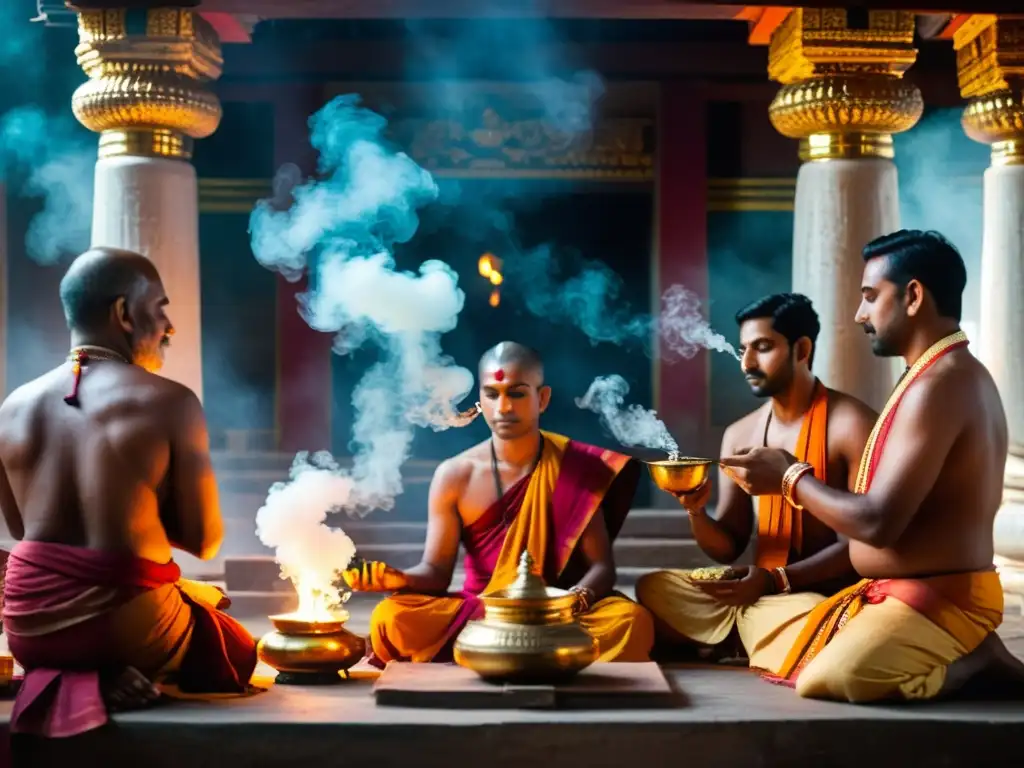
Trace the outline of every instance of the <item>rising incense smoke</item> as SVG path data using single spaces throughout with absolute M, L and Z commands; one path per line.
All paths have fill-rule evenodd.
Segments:
M 257 534 L 264 545 L 275 549 L 282 576 L 292 581 L 299 595 L 298 614 L 310 619 L 328 620 L 344 600 L 335 587 L 336 571 L 349 563 L 355 555 L 355 545 L 343 530 L 325 526 L 328 512 L 347 503 L 352 495 L 353 481 L 326 453 L 311 457 L 301 452 L 293 463 L 289 482 L 277 483 L 270 490 L 264 506 L 259 509 L 256 516 Z
M 702 349 L 727 353 L 738 359 L 737 351 L 721 334 L 714 331 L 702 314 L 702 302 L 696 293 L 681 285 L 670 286 L 662 296 L 662 307 L 658 317 L 636 311 L 621 299 L 624 289 L 622 278 L 602 262 L 584 260 L 574 274 L 564 275 L 561 263 L 550 246 L 544 246 L 507 261 L 506 280 L 523 298 L 526 308 L 536 316 L 578 328 L 592 344 L 607 343 L 639 347 L 650 357 L 659 353 L 653 342 L 659 338 L 664 342 L 661 352 L 666 363 L 692 359 Z
M 53 33 L 40 24 L 33 24 L 24 3 L 0 1 L 0 71 L 8 74 L 0 91 L 0 182 L 5 184 L 9 195 L 39 201 L 41 210 L 31 219 L 25 242 L 27 255 L 34 261 L 45 266 L 53 265 L 65 257 L 76 255 L 89 246 L 93 189 L 93 170 L 97 155 L 96 137 L 77 124 L 66 107 L 52 115 L 37 104 L 41 93 L 55 95 L 58 103 L 67 103 L 81 73 L 77 68 L 71 71 L 75 80 L 66 77 L 60 66 L 46 61 L 44 35 Z
M 629 386 L 623 377 L 614 374 L 595 378 L 584 396 L 575 400 L 577 407 L 590 410 L 598 414 L 602 423 L 621 444 L 629 446 L 636 446 L 662 450 L 670 454 L 678 454 L 678 445 L 654 410 L 647 410 L 636 404 L 624 405 L 629 391 Z
M 360 105 L 358 97 L 349 94 L 333 100 L 311 118 L 312 142 L 319 153 L 319 179 L 294 184 L 294 168 L 286 167 L 292 204 L 282 211 L 266 200 L 258 204 L 250 219 L 253 251 L 260 263 L 294 281 L 308 271 L 310 288 L 300 299 L 299 311 L 313 329 L 336 334 L 335 353 L 346 354 L 365 346 L 376 347 L 380 356 L 356 386 L 352 401 L 355 414 L 352 438 L 353 464 L 347 469 L 322 462 L 315 466 L 302 466 L 289 485 L 275 486 L 260 514 L 266 522 L 291 519 L 297 506 L 304 504 L 308 532 L 291 534 L 288 526 L 264 523 L 260 538 L 274 548 L 285 576 L 301 570 L 304 579 L 324 583 L 349 562 L 347 545 L 329 545 L 338 534 L 324 525 L 328 504 L 361 516 L 378 509 L 391 509 L 402 490 L 401 467 L 408 457 L 415 427 L 445 430 L 455 423 L 456 406 L 472 389 L 474 376 L 441 352 L 440 335 L 454 328 L 465 299 L 453 270 L 439 260 L 426 261 L 416 273 L 397 270 L 393 254 L 394 245 L 410 240 L 419 225 L 417 210 L 436 198 L 438 190 L 430 174 L 384 140 L 385 119 Z

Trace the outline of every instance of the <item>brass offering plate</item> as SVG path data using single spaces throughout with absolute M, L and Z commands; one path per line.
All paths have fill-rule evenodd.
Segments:
M 682 457 L 675 459 L 646 462 L 653 481 L 661 490 L 674 494 L 683 494 L 697 491 L 708 479 L 711 466 L 715 463 L 713 460 L 693 457 Z

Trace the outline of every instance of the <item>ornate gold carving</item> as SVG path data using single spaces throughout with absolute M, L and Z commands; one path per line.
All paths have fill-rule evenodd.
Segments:
M 393 124 L 394 135 L 414 160 L 431 172 L 441 176 L 491 177 L 581 178 L 636 180 L 653 178 L 653 120 L 637 118 L 598 118 L 590 131 L 568 133 L 541 119 L 506 120 L 494 107 L 486 107 L 472 126 L 459 119 L 400 119 Z
M 992 165 L 1024 164 L 1024 17 L 1003 18 L 990 15 L 974 15 L 954 34 L 954 47 L 957 57 L 959 87 L 963 98 L 971 99 L 963 114 L 962 123 L 967 134 L 972 140 L 992 145 Z
M 793 9 L 773 35 L 769 50 L 769 77 L 783 85 L 769 109 L 770 121 L 784 136 L 799 139 L 801 160 L 866 157 L 893 158 L 892 135 L 913 128 L 923 112 L 923 100 L 917 87 L 901 78 L 917 58 L 914 40 L 914 13 L 899 11 L 867 11 L 867 28 L 850 28 L 849 12 L 844 9 L 799 9 Z
M 768 109 L 773 126 L 785 136 L 801 140 L 800 153 L 802 161 L 837 157 L 893 157 L 891 134 L 909 130 L 919 119 L 923 111 L 923 101 L 919 90 L 913 85 L 893 75 L 852 75 L 838 74 L 783 86 Z
M 222 115 L 218 99 L 205 85 L 220 76 L 222 66 L 221 49 L 215 32 L 210 24 L 188 9 L 158 8 L 145 11 L 113 10 L 87 10 L 79 13 L 79 44 L 76 48 L 77 61 L 89 78 L 73 95 L 72 106 L 76 118 L 86 127 L 101 134 L 100 157 L 135 154 L 190 159 L 192 140 L 208 136 L 216 130 Z M 129 14 L 145 14 L 145 35 L 130 32 Z

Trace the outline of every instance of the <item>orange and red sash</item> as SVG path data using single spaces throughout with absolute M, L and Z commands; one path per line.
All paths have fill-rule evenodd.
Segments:
M 801 633 L 777 674 L 764 675 L 771 682 L 793 685 L 800 672 L 864 605 L 879 602 L 890 596 L 905 602 L 952 633 L 959 629 L 956 618 L 969 609 L 1002 616 L 1002 593 L 992 582 L 998 583 L 998 576 L 993 572 L 957 574 L 927 579 L 865 579 L 825 600 L 812 610 Z M 862 456 L 854 492 L 862 494 L 867 493 L 878 466 L 899 405 L 908 388 L 926 371 L 946 354 L 967 345 L 968 340 L 961 330 L 934 343 L 909 369 L 894 389 L 873 428 Z

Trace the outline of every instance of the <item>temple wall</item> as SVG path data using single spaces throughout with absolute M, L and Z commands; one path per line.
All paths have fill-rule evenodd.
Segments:
M 219 130 L 209 138 L 198 143 L 193 161 L 200 179 L 200 263 L 202 302 L 204 402 L 215 447 L 229 447 L 235 432 L 251 432 L 251 448 L 272 448 L 275 425 L 274 394 L 277 371 L 276 277 L 256 261 L 250 248 L 249 217 L 255 199 L 269 195 L 269 181 L 274 172 L 273 105 L 266 102 L 227 102 L 223 104 L 224 114 Z

